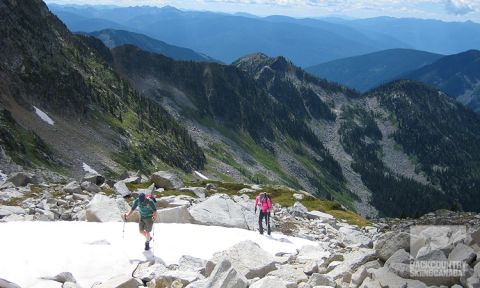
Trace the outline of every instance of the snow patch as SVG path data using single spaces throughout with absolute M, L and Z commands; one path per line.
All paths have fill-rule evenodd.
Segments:
M 84 163 L 81 165 L 83 166 L 83 170 L 86 172 L 94 174 L 100 174 L 90 166 L 88 164 Z
M 201 178 L 205 180 L 209 180 L 208 177 L 207 177 L 199 172 L 198 171 L 194 171 L 195 174 Z
M 24 287 L 56 287 L 54 282 L 38 279 L 42 277 L 56 275 L 61 272 L 71 272 L 81 287 L 91 287 L 94 282 L 103 281 L 120 274 L 130 275 L 138 263 L 152 258 L 152 252 L 144 252 L 144 238 L 138 232 L 138 223 L 126 223 L 124 236 L 122 232 L 123 222 L 109 223 L 69 222 L 57 222 L 14 222 L 0 223 L 0 234 L 2 238 L 0 249 L 1 260 L 0 265 L 1 277 Z M 278 252 L 294 253 L 304 245 L 318 245 L 316 242 L 275 233 L 270 236 L 261 235 L 257 232 L 234 228 L 188 224 L 154 224 L 153 254 L 168 264 L 177 263 L 182 254 L 209 260 L 215 252 L 226 250 L 240 241 L 251 240 L 273 255 Z
M 35 106 L 32 107 L 35 109 L 35 113 L 45 122 L 50 125 L 54 125 L 55 122 L 44 112 Z

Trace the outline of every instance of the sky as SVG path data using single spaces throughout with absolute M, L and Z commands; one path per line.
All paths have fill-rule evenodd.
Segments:
M 448 21 L 469 21 L 480 22 L 480 0 L 46 0 L 46 3 L 71 4 L 78 4 L 130 6 L 140 6 L 144 5 L 159 6 L 170 5 L 181 9 L 196 10 L 203 10 L 232 13 L 243 12 L 260 16 L 275 15 L 284 15 L 296 17 L 315 17 L 338 16 L 357 18 L 365 18 L 381 16 L 406 17 L 437 19 Z

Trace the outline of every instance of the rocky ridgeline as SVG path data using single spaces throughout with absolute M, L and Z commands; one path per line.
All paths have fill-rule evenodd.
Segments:
M 129 275 L 121 275 L 93 286 L 98 288 L 115 287 L 188 287 L 193 288 L 222 287 L 282 288 L 337 287 L 480 287 L 480 218 L 479 214 L 441 210 L 413 219 L 378 219 L 363 227 L 352 225 L 320 211 L 310 211 L 299 202 L 290 207 L 285 207 L 275 204 L 272 219 L 275 232 L 304 238 L 314 241 L 315 245 L 304 246 L 295 253 L 279 253 L 271 255 L 256 243 L 249 241 L 240 242 L 227 250 L 218 252 L 210 259 L 200 259 L 184 255 L 177 264 L 167 266 L 160 260 L 142 263 Z M 213 184 L 208 184 L 204 187 L 185 187 L 180 177 L 174 173 L 159 171 L 149 178 L 135 173 L 124 174 L 123 180 L 115 182 L 107 180 L 100 175 L 88 174 L 79 182 L 72 181 L 66 185 L 39 183 L 35 176 L 27 173 L 12 174 L 0 187 L 0 199 L 9 205 L 0 205 L 0 221 L 49 221 L 64 220 L 100 222 L 122 221 L 121 217 L 130 207 L 125 197 L 143 192 L 156 195 L 159 216 L 157 222 L 166 223 L 189 223 L 257 230 L 257 216 L 253 212 L 254 203 L 247 194 L 261 191 L 260 185 L 251 185 L 238 191 L 238 195 L 231 196 L 224 194 Z M 459 264 L 448 271 L 458 272 L 445 277 L 428 277 L 414 273 L 418 263 L 443 263 L 456 260 Z M 78 287 L 73 274 L 65 272 L 49 279 L 62 283 L 62 287 Z M 139 184 L 153 182 L 150 187 L 133 191 L 128 188 L 129 183 Z M 458 225 L 459 231 L 447 226 L 428 226 L 412 232 L 411 227 L 417 225 Z M 18 287 L 13 283 L 0 279 L 0 287 Z M 297 192 L 292 197 L 299 201 L 307 195 Z M 128 221 L 138 221 L 138 214 L 134 214 Z M 172 195 L 164 195 L 169 191 L 177 191 Z

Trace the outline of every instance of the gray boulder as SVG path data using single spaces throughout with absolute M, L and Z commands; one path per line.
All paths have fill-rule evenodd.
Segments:
M 23 191 L 17 188 L 8 188 L 0 190 L 0 200 L 7 201 L 13 198 L 19 198 L 24 196 L 24 194 L 23 193 L 28 191 Z
M 103 185 L 101 184 L 105 183 L 105 177 L 99 174 L 93 173 L 87 172 L 89 173 L 86 173 L 82 180 L 82 182 L 89 182 L 98 186 Z
M 268 276 L 264 278 L 263 278 L 258 281 L 254 282 L 253 284 L 248 287 L 252 288 L 287 288 L 287 283 L 280 279 L 272 276 Z
M 18 187 L 21 186 L 25 186 L 30 183 L 34 184 L 38 184 L 39 182 L 36 176 L 30 173 L 22 172 L 17 172 L 12 174 L 7 178 L 6 182 L 9 182 L 13 184 Z
M 299 202 L 295 202 L 293 206 L 290 208 L 289 209 L 290 214 L 297 217 L 306 218 L 308 213 L 308 209 L 302 204 Z
M 236 270 L 248 279 L 252 279 L 256 277 L 262 278 L 270 272 L 276 269 L 275 265 L 275 261 L 272 255 L 271 255 L 266 251 L 260 248 L 260 247 L 257 243 L 250 241 L 243 241 L 224 251 L 215 253 L 212 259 L 209 260 L 206 265 L 206 275 L 210 275 L 217 264 L 224 259 L 228 259 Z
M 451 252 L 448 257 L 448 261 L 459 261 L 463 262 L 467 264 L 471 264 L 476 258 L 477 255 L 473 249 L 465 244 L 460 243 L 455 246 L 455 247 Z
M 384 234 L 379 238 L 375 244 L 374 248 L 379 258 L 383 261 L 388 260 L 397 250 L 404 249 L 405 251 L 409 251 L 410 245 L 410 234 L 403 232 L 398 233 L 394 232 L 389 232 Z
M 331 225 L 335 225 L 336 221 L 336 218 L 333 216 L 329 214 L 318 211 L 309 211 L 306 216 L 307 216 L 308 219 L 312 219 L 319 220 L 323 223 L 327 223 Z
M 207 281 L 204 287 L 213 288 L 245 288 L 248 286 L 248 282 L 246 278 L 240 273 L 235 269 L 231 262 L 227 259 L 221 259 L 215 267 Z
M 367 286 L 365 282 L 363 283 L 361 287 L 378 287 L 401 288 L 407 287 L 418 288 L 426 288 L 427 286 L 422 282 L 417 280 L 405 279 L 391 272 L 385 267 L 377 269 L 368 269 L 369 274 L 371 275 L 371 279 L 378 283 L 378 286 L 372 285 L 371 284 Z
M 86 220 L 89 222 L 122 222 L 122 214 L 117 204 L 115 199 L 112 199 L 104 195 L 100 194 L 96 194 L 87 206 L 86 213 Z
M 411 258 L 410 254 L 403 249 L 401 249 L 397 251 L 385 262 L 385 266 L 390 266 L 390 264 L 397 263 L 405 264 L 409 264 L 411 260 Z
M 182 206 L 190 206 L 191 204 L 194 200 L 192 197 L 183 195 L 177 196 L 175 196 L 171 195 L 173 196 L 168 196 L 157 198 L 157 207 L 162 208 L 168 208 Z
M 184 255 L 179 260 L 178 266 L 178 270 L 185 271 L 193 271 L 198 272 L 203 274 L 204 273 L 207 261 L 203 259 L 198 258 Z
M 183 187 L 185 188 L 180 188 L 180 192 L 189 192 L 195 194 L 198 198 L 202 198 L 202 199 L 206 197 L 207 195 L 207 189 L 203 187 Z
M 85 181 L 81 183 L 81 187 L 82 189 L 91 193 L 97 193 L 101 192 L 101 188 L 95 184 L 87 181 Z
M 297 257 L 297 261 L 300 263 L 306 263 L 313 260 L 314 261 L 323 263 L 324 262 L 320 260 L 330 257 L 331 253 L 324 249 L 318 246 L 309 245 L 305 245 L 300 249 L 298 254 Z
M 345 227 L 341 227 L 340 226 L 339 231 L 341 234 L 341 240 L 347 244 L 359 245 L 361 247 L 368 248 L 372 248 L 373 244 L 372 239 L 368 237 L 358 230 Z
M 373 269 L 377 269 L 382 267 L 381 263 L 377 260 L 375 260 L 366 263 L 360 266 L 352 275 L 350 283 L 350 287 L 352 288 L 356 288 L 360 286 L 362 284 L 369 274 L 366 270 L 373 268 Z
M 65 185 L 63 189 L 65 193 L 72 194 L 78 194 L 82 192 L 82 189 L 80 185 L 75 181 L 71 182 L 66 185 Z
M 175 270 L 165 270 L 155 277 L 155 281 L 158 287 L 179 287 L 174 284 L 175 281 L 183 286 L 179 286 L 184 287 L 191 283 L 205 278 L 202 275 L 196 272 L 189 271 Z
M 157 209 L 158 217 L 156 221 L 158 223 L 192 223 L 193 219 L 187 207 L 185 206 L 177 206 L 179 207 L 167 208 L 166 208 L 158 210 Z
M 117 195 L 122 196 L 120 197 L 125 197 L 131 194 L 131 193 L 127 186 L 126 187 L 126 183 L 122 181 L 121 181 L 114 183 L 113 189 Z
M 375 257 L 375 251 L 371 249 L 361 248 L 359 250 L 351 252 L 344 255 L 344 261 L 342 262 L 326 274 L 331 279 L 335 280 L 341 278 L 347 273 L 351 271 L 355 271 L 359 267 L 369 261 L 373 260 Z
M 151 181 L 154 182 L 154 183 L 157 188 L 172 189 L 178 189 L 185 186 L 179 175 L 175 173 L 164 171 L 158 171 L 151 176 Z
M 280 266 L 277 270 L 272 271 L 267 274 L 267 277 L 270 276 L 277 278 L 287 283 L 293 283 L 297 284 L 308 280 L 308 278 L 302 270 L 296 269 L 294 268 L 290 265 L 282 265 L 284 266 Z
M 0 205 L 0 218 L 1 218 L 12 215 L 21 215 L 26 214 L 26 210 L 20 207 L 16 206 L 10 206 Z
M 222 194 L 215 194 L 204 201 L 193 206 L 189 209 L 190 213 L 194 219 L 194 223 L 205 225 L 213 225 L 227 227 L 233 227 L 252 230 L 256 227 L 257 218 L 253 211 L 232 200 L 228 195 Z
M 326 275 L 324 275 L 317 273 L 313 273 L 310 277 L 307 283 L 312 286 L 314 287 L 317 286 L 330 286 L 335 287 L 335 282 Z

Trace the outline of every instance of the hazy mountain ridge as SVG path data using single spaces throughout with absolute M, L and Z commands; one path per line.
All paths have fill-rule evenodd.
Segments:
M 401 78 L 411 79 L 430 84 L 445 92 L 456 99 L 461 103 L 473 110 L 479 112 L 480 110 L 480 50 L 470 50 L 465 52 L 453 55 L 446 56 L 431 64 L 398 77 Z
M 434 20 L 382 17 L 375 18 L 334 21 L 310 18 L 300 19 L 282 16 L 256 17 L 197 11 L 184 11 L 171 7 L 102 7 L 71 7 L 51 4 L 52 10 L 62 18 L 72 30 L 88 32 L 110 28 L 117 25 L 128 27 L 129 31 L 143 34 L 178 46 L 191 48 L 228 64 L 242 56 L 260 51 L 270 56 L 284 56 L 300 66 L 307 67 L 333 60 L 394 48 L 404 48 L 421 50 L 442 54 L 458 53 L 480 45 L 477 35 L 480 33 L 480 24 L 469 22 L 445 22 Z M 88 22 L 83 26 L 74 20 L 78 17 L 97 19 L 94 23 L 99 19 L 116 23 L 115 25 L 106 23 L 93 27 Z
M 319 77 L 334 81 L 363 92 L 367 91 L 382 84 L 384 84 L 397 78 L 398 76 L 419 68 L 432 63 L 444 56 L 443 55 L 408 49 L 391 49 L 373 53 L 341 59 L 309 67 L 306 70 Z
M 105 30 L 90 32 L 88 34 L 101 40 L 107 47 L 112 48 L 127 44 L 134 45 L 146 51 L 154 52 L 178 60 L 205 61 L 219 62 L 209 57 L 190 49 L 176 46 L 151 38 L 145 35 L 122 30 L 105 29 Z

